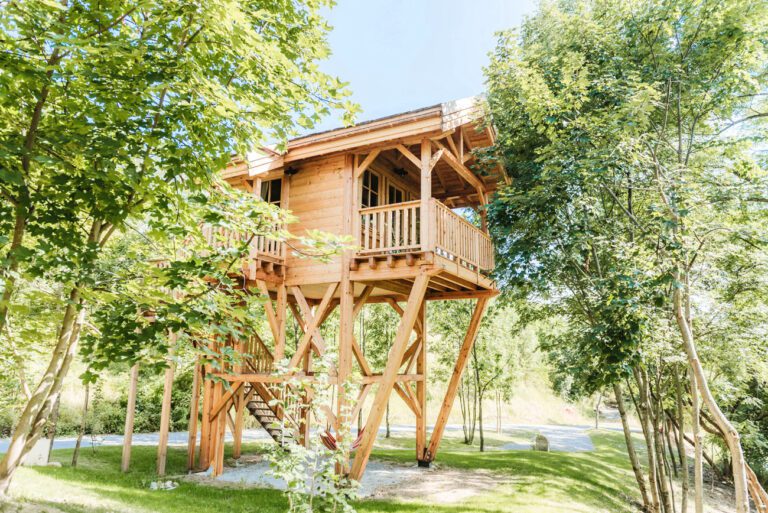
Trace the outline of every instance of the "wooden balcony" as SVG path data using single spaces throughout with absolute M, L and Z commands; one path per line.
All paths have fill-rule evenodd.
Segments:
M 282 277 L 286 256 L 286 247 L 285 242 L 262 236 L 256 236 L 250 241 L 249 254 L 243 263 L 243 271 L 250 279 L 254 279 L 257 271 L 262 270 L 269 274 L 275 273 Z M 212 229 L 214 228 L 206 224 L 203 228 L 203 235 L 210 246 L 216 248 L 229 248 L 245 241 L 249 237 L 247 234 L 222 228 Z M 275 231 L 281 230 L 279 226 L 275 226 Z
M 429 240 L 423 240 L 421 226 L 421 204 L 419 200 L 370 208 L 360 209 L 359 257 L 370 257 L 431 252 L 472 271 L 480 272 L 493 270 L 494 264 L 494 252 L 490 237 L 481 230 L 434 198 L 429 202 Z

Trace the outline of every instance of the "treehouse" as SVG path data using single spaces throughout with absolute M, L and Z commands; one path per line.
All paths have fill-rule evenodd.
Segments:
M 244 415 L 253 415 L 278 443 L 306 443 L 313 422 L 305 412 L 296 419 L 276 405 L 270 385 L 287 379 L 275 371 L 273 363 L 286 357 L 286 320 L 292 314 L 304 333 L 290 356 L 289 367 L 306 376 L 314 375 L 313 360 L 325 354 L 327 345 L 319 329 L 334 310 L 339 310 L 338 357 L 328 379 L 343 387 L 353 373 L 359 377 L 352 401 L 349 394 L 335 393 L 334 405 L 327 405 L 333 427 L 322 436 L 332 438 L 346 432 L 361 410 L 367 412 L 363 430 L 357 434 L 352 462 L 343 471 L 356 480 L 362 477 L 391 393 L 396 393 L 414 414 L 416 427 L 416 460 L 425 467 L 435 458 L 468 356 L 489 299 L 498 293 L 488 273 L 494 268 L 494 249 L 486 229 L 484 206 L 498 185 L 508 180 L 500 165 L 478 171 L 477 150 L 493 145 L 494 129 L 483 121 L 482 110 L 474 99 L 455 101 L 291 140 L 283 154 L 267 149 L 232 162 L 223 172 L 227 182 L 292 212 L 299 220 L 287 228 L 296 236 L 313 229 L 354 237 L 357 247 L 327 262 L 295 255 L 291 245 L 262 237 L 254 239 L 241 275 L 248 287 L 270 299 L 263 304 L 273 340 L 263 341 L 256 333 L 226 342 L 248 355 L 240 366 L 217 374 L 231 386 L 203 378 L 203 368 L 196 372 L 190 419 L 189 466 L 222 473 L 225 430 L 233 432 L 235 457 L 239 457 Z M 437 419 L 426 419 L 427 351 L 427 300 L 476 299 L 475 308 Z M 372 369 L 355 337 L 352 325 L 365 304 L 374 302 L 387 303 L 399 314 L 400 320 L 384 369 Z M 273 428 L 275 419 L 289 420 L 302 433 L 298 440 L 287 440 Z M 197 405 L 202 392 L 199 457 L 196 463 Z M 241 241 L 243 234 L 232 233 L 223 236 Z M 428 440 L 427 422 L 435 422 Z M 466 214 L 470 212 L 477 223 L 468 222 Z

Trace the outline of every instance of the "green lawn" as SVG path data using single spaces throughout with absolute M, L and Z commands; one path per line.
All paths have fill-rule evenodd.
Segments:
M 449 439 L 438 457 L 441 466 L 467 470 L 480 469 L 497 473 L 506 483 L 465 503 L 442 505 L 364 499 L 356 506 L 359 512 L 423 512 L 456 513 L 468 511 L 493 512 L 613 512 L 633 511 L 628 504 L 628 497 L 635 497 L 634 483 L 623 448 L 623 439 L 620 433 L 599 432 L 591 435 L 597 451 L 589 453 L 546 453 L 527 451 L 477 453 L 469 451 L 457 441 Z M 55 451 L 54 459 L 63 463 L 63 467 L 21 468 L 10 490 L 19 510 L 103 513 L 116 511 L 186 513 L 284 512 L 286 505 L 279 491 L 256 489 L 231 489 L 181 482 L 179 488 L 171 491 L 150 491 L 147 486 L 154 479 L 155 447 L 135 447 L 132 470 L 126 474 L 119 473 L 120 447 L 99 448 L 94 455 L 90 449 L 82 450 L 78 469 L 69 468 L 70 450 Z M 413 464 L 413 450 L 404 448 L 379 448 L 374 453 L 374 458 Z M 168 475 L 185 473 L 186 457 L 184 449 L 171 449 L 168 460 Z M 398 439 L 382 444 L 388 447 L 410 445 Z M 491 445 L 505 441 L 491 436 Z M 245 450 L 257 450 L 257 446 L 248 446 Z

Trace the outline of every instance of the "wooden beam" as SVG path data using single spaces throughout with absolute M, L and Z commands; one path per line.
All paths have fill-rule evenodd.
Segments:
M 359 178 L 362 174 L 370 165 L 374 161 L 381 151 L 379 147 L 370 152 L 364 160 L 356 167 L 354 175 L 355 179 Z
M 221 411 L 229 404 L 233 397 L 243 385 L 243 382 L 236 382 L 231 388 L 224 393 L 222 395 L 214 405 L 210 412 L 212 417 L 218 416 Z
M 360 443 L 357 450 L 350 474 L 351 478 L 359 481 L 365 469 L 385 411 L 387 402 L 397 378 L 397 373 L 414 325 L 429 282 L 430 276 L 426 273 L 422 273 L 417 278 L 410 293 L 405 314 L 401 319 L 396 336 L 389 353 L 388 360 L 376 393 Z
M 199 406 L 200 390 L 200 386 L 202 369 L 199 356 L 193 371 L 193 379 L 190 403 L 190 410 L 188 428 L 188 460 L 187 469 L 190 471 L 195 468 L 195 454 L 197 438 Z
M 470 290 L 451 292 L 434 292 L 428 293 L 426 299 L 429 300 L 445 300 L 468 299 L 473 299 L 483 297 L 490 298 L 498 295 L 500 291 L 493 289 L 484 289 L 482 290 Z
M 396 147 L 399 152 L 404 156 L 418 168 L 421 169 L 422 165 L 420 160 L 409 150 L 403 144 L 398 144 Z
M 274 361 L 281 361 L 285 356 L 286 328 L 287 302 L 287 290 L 285 284 L 280 284 L 277 286 L 276 319 L 277 337 L 275 338 L 274 353 Z
M 359 414 L 361 409 L 368 394 L 372 387 L 372 383 L 368 383 L 363 385 L 357 399 L 356 403 L 354 407 L 350 418 L 352 419 L 356 418 Z
M 472 347 L 476 338 L 479 328 L 489 300 L 488 298 L 482 297 L 478 299 L 455 364 L 454 369 L 431 436 L 429 447 L 424 457 L 424 461 L 433 461 L 436 455 L 458 388 L 464 370 Z
M 134 425 L 136 400 L 139 368 L 138 364 L 134 364 L 131 369 L 129 381 L 129 386 L 127 402 L 122 454 L 121 469 L 123 472 L 127 472 L 130 466 L 132 438 Z
M 393 388 L 396 392 L 401 398 L 408 408 L 418 417 L 421 413 L 418 409 L 418 407 L 414 401 L 410 394 L 407 393 L 403 387 L 408 385 L 403 385 L 403 383 L 396 383 Z
M 245 399 L 245 386 L 241 386 L 238 390 L 236 395 L 235 406 L 236 407 L 233 434 L 233 458 L 238 460 L 241 456 L 242 446 L 242 439 L 244 424 L 244 415 L 246 402 Z
M 419 414 L 416 415 L 416 457 L 417 461 L 423 460 L 426 451 L 427 439 L 426 429 L 427 423 L 427 344 L 428 337 L 427 333 L 427 302 L 423 301 L 419 316 L 422 326 L 421 342 L 416 362 L 416 372 L 424 378 L 416 382 L 416 389 L 415 400 L 419 408 Z
M 372 371 L 356 339 L 353 336 L 352 343 L 352 349 L 355 357 L 357 361 L 363 375 L 368 376 L 372 374 Z
M 432 184 L 430 163 L 431 161 L 431 144 L 429 139 L 424 138 L 421 144 L 421 163 L 420 168 L 421 172 L 420 185 L 420 226 L 421 248 L 423 252 L 432 251 L 434 246 L 432 243 L 433 239 L 433 227 L 431 225 L 432 216 L 430 207 L 432 191 Z
M 201 417 L 201 438 L 199 450 L 199 458 L 198 462 L 199 468 L 204 470 L 209 468 L 210 464 L 211 424 L 212 420 L 209 415 L 211 403 L 213 399 L 213 382 L 210 380 L 203 380 L 203 397 Z M 207 365 L 202 373 L 204 377 L 210 370 Z
M 158 476 L 164 476 L 166 466 L 167 450 L 171 411 L 171 404 L 174 373 L 174 363 L 172 358 L 177 338 L 177 333 L 170 333 L 169 350 L 167 365 L 165 372 L 163 394 L 161 406 L 161 414 L 157 455 L 157 472 Z
M 258 288 L 265 299 L 264 304 L 266 315 L 276 346 L 280 337 L 280 331 L 276 313 L 274 309 L 266 283 L 261 280 L 256 280 Z
M 431 173 L 433 169 L 436 164 L 440 159 L 441 158 L 444 151 L 444 150 L 441 149 L 436 152 L 431 158 L 429 162 L 429 171 L 427 172 Z M 440 181 L 439 176 L 438 179 Z
M 289 365 L 289 369 L 297 368 L 298 365 L 305 352 L 309 349 L 310 343 L 313 339 L 321 356 L 325 349 L 324 341 L 318 329 L 324 317 L 325 313 L 338 286 L 338 282 L 329 285 L 315 314 L 313 314 L 299 286 L 292 286 L 291 289 L 307 326 L 307 328 L 297 349 L 290 361 Z
M 475 189 L 480 193 L 483 193 L 484 189 L 484 185 L 478 177 L 462 163 L 457 160 L 450 151 L 444 151 L 443 156 L 444 160 L 466 181 Z M 438 141 L 433 141 L 438 147 L 440 149 L 446 150 L 446 147 Z

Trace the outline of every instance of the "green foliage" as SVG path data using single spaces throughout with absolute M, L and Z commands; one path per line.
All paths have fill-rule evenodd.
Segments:
M 562 379 L 571 376 L 573 394 L 589 393 L 628 376 L 632 367 L 645 366 L 662 375 L 683 360 L 672 300 L 675 293 L 689 304 L 701 358 L 713 373 L 711 387 L 728 413 L 745 420 L 739 398 L 761 401 L 750 381 L 754 375 L 764 385 L 766 352 L 755 349 L 766 326 L 766 298 L 761 285 L 767 272 L 768 175 L 764 153 L 768 82 L 768 4 L 748 0 L 714 1 L 660 0 L 656 1 L 574 0 L 546 3 L 516 32 L 501 33 L 487 70 L 489 111 L 499 134 L 495 150 L 513 180 L 497 194 L 489 210 L 490 227 L 499 251 L 497 276 L 508 297 L 519 301 L 524 317 L 560 315 L 566 321 L 562 331 L 550 337 L 547 345 Z M 760 443 L 747 456 L 758 458 Z M 756 432 L 745 422 L 745 432 Z

